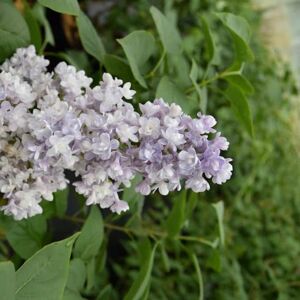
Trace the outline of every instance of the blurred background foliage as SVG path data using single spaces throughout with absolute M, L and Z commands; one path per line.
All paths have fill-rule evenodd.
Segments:
M 18 47 L 34 43 L 39 52 L 50 59 L 52 67 L 61 59 L 85 71 L 97 81 L 105 70 L 126 81 L 131 81 L 136 90 L 135 105 L 159 97 L 179 103 L 185 111 L 193 115 L 199 110 L 217 117 L 218 128 L 229 140 L 231 144 L 228 156 L 233 158 L 234 174 L 232 180 L 221 186 L 212 186 L 211 191 L 201 194 L 189 192 L 173 193 L 166 197 L 155 194 L 145 198 L 134 193 L 134 186 L 123 191 L 123 199 L 128 201 L 131 208 L 128 213 L 117 216 L 94 208 L 90 210 L 84 206 L 84 200 L 71 189 L 57 193 L 53 202 L 44 204 L 44 214 L 18 223 L 0 214 L 0 260 L 12 260 L 18 276 L 23 261 L 34 255 L 30 262 L 37 260 L 35 252 L 47 244 L 67 237 L 76 231 L 82 230 L 73 247 L 72 257 L 65 262 L 68 272 L 62 285 L 63 299 L 211 299 L 215 300 L 240 299 L 269 299 L 288 300 L 300 298 L 300 193 L 299 92 L 289 65 L 266 50 L 260 33 L 262 12 L 255 10 L 250 0 L 218 0 L 92 1 L 80 1 L 80 8 L 72 1 L 15 1 L 15 7 L 7 0 L 0 3 L 0 28 L 10 26 L 3 22 L 3 14 L 11 13 L 17 22 L 27 22 L 28 29 L 17 33 L 22 37 L 18 40 L 0 41 L 0 59 L 7 57 Z

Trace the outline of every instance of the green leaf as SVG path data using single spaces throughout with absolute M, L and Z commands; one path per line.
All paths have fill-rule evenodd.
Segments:
M 78 71 L 82 70 L 89 71 L 89 66 L 90 68 L 88 57 L 86 53 L 86 52 L 78 50 L 71 50 L 73 49 L 62 52 L 57 53 L 57 55 L 66 61 L 70 64 L 74 66 L 75 66 Z
M 28 27 L 23 17 L 22 16 L 13 5 L 7 2 L 2 2 L 1 0 L 0 5 L 0 37 L 1 35 L 0 42 L 0 62 L 9 57 L 14 53 L 17 48 L 22 47 L 29 45 L 30 41 L 30 35 Z
M 0 298 L 4 300 L 14 300 L 15 298 L 15 286 L 16 280 L 14 264 L 13 263 L 9 261 L 4 261 L 6 262 L 0 262 L 0 294 Z
M 54 46 L 55 42 L 51 27 L 45 14 L 45 8 L 37 3 L 36 3 L 32 9 L 31 11 L 40 24 L 44 27 L 45 35 L 45 39 L 43 45 L 44 46 L 45 46 L 49 43 L 50 45 Z
M 188 194 L 186 206 L 186 214 L 185 218 L 188 220 L 192 215 L 196 207 L 198 202 L 199 202 L 199 193 L 191 192 L 191 190 Z
M 42 5 L 55 11 L 64 14 L 66 14 L 78 16 L 80 12 L 80 8 L 77 0 L 38 0 L 38 2 Z
M 103 57 L 105 54 L 105 49 L 101 39 L 98 34 L 90 19 L 82 12 L 80 12 L 79 17 L 76 18 L 77 26 L 78 26 L 79 34 L 82 44 L 83 47 L 86 51 L 100 62 L 103 62 Z
M 245 128 L 250 135 L 253 136 L 254 134 L 252 117 L 248 101 L 244 94 L 234 85 L 229 85 L 228 89 L 224 92 L 226 97 L 230 102 L 233 110 L 236 116 L 240 122 Z
M 190 113 L 196 106 L 194 102 L 188 101 L 185 94 L 179 88 L 168 76 L 163 76 L 165 77 L 162 77 L 157 87 L 156 94 L 156 98 L 163 98 L 166 102 L 170 103 L 170 104 L 174 102 L 181 106 L 186 113 Z
M 203 113 L 207 112 L 206 111 L 207 103 L 207 98 L 205 93 L 206 89 L 205 87 L 201 88 L 200 89 L 200 85 L 197 83 L 199 72 L 199 68 L 195 60 L 192 60 L 192 67 L 189 76 L 193 85 L 194 86 L 198 96 L 200 103 L 200 107 Z
M 81 234 L 77 240 L 74 247 L 74 256 L 79 257 L 85 261 L 89 260 L 98 254 L 101 245 L 103 240 L 103 223 L 102 216 L 98 208 L 94 206 L 91 208 L 90 213 L 82 229 Z
M 242 75 L 240 74 L 226 75 L 226 73 L 225 72 L 223 78 L 233 85 L 234 85 L 241 89 L 244 94 L 249 95 L 253 94 L 254 93 L 254 89 L 250 82 Z
M 230 13 L 216 13 L 217 17 L 219 18 L 229 31 L 233 39 L 234 44 L 236 53 L 236 60 L 232 68 L 239 68 L 242 62 L 251 61 L 255 58 L 248 44 L 250 39 L 250 27 L 246 20 L 243 18 Z
M 205 299 L 204 298 L 204 287 L 202 275 L 201 270 L 197 257 L 195 253 L 192 253 L 192 260 L 196 271 L 199 287 L 199 295 L 198 299 L 201 300 Z
M 26 259 L 33 255 L 37 251 L 42 247 L 45 234 L 47 230 L 47 225 L 45 217 L 41 215 L 25 220 L 15 222 L 11 229 L 7 233 L 6 237 L 9 243 L 16 253 L 22 258 Z
M 223 201 L 220 201 L 212 205 L 215 210 L 217 215 L 219 231 L 220 241 L 220 245 L 223 246 L 225 245 L 225 235 L 223 223 L 224 219 L 224 205 Z
M 31 42 L 35 47 L 37 51 L 39 51 L 41 47 L 42 43 L 42 38 L 40 29 L 39 24 L 32 11 L 27 5 L 24 12 L 24 16 L 26 23 L 27 23 L 31 38 Z
M 182 50 L 182 41 L 177 29 L 169 19 L 159 11 L 156 7 L 152 6 L 150 9 L 151 14 L 158 32 L 164 48 L 167 53 L 172 54 L 177 54 L 181 52 Z
M 174 202 L 172 210 L 167 219 L 165 227 L 167 231 L 169 237 L 174 237 L 179 234 L 182 227 L 185 221 L 186 200 L 187 194 L 186 190 L 181 191 L 181 192 L 176 194 L 173 201 Z
M 106 71 L 113 75 L 126 81 L 130 82 L 134 80 L 130 67 L 127 62 L 123 59 L 117 56 L 110 54 L 105 54 L 103 59 L 103 63 L 106 69 Z
M 96 261 L 95 257 L 93 257 L 87 262 L 86 266 L 87 276 L 87 280 L 86 289 L 84 289 L 88 292 L 90 292 L 95 285 L 95 281 L 96 265 Z
M 122 200 L 126 201 L 129 205 L 131 211 L 135 212 L 137 210 L 140 216 L 143 205 L 144 196 L 139 193 L 136 192 L 135 189 L 138 184 L 142 181 L 142 176 L 138 176 L 138 174 L 131 182 L 131 186 L 127 188 L 124 188 L 122 196 Z
M 212 63 L 215 61 L 216 57 L 215 46 L 215 42 L 212 33 L 210 29 L 207 21 L 205 17 L 203 16 L 201 16 L 202 29 L 205 39 L 206 43 L 205 44 L 206 47 L 208 64 Z
M 161 253 L 161 257 L 163 262 L 163 266 L 164 266 L 166 272 L 169 272 L 170 270 L 170 261 L 168 255 L 166 251 L 164 242 L 162 242 L 161 244 L 160 242 Z
M 16 300 L 39 300 L 43 299 L 54 300 L 61 299 L 63 295 L 64 289 L 67 281 L 69 268 L 69 262 L 73 244 L 79 233 L 72 235 L 71 237 L 61 241 L 52 243 L 41 249 L 30 258 L 17 270 L 16 275 L 17 282 L 16 287 Z
M 220 249 L 213 249 L 211 253 L 206 262 L 206 266 L 207 266 L 213 269 L 214 271 L 219 272 L 221 271 L 222 267 L 222 263 Z
M 112 286 L 109 284 L 105 286 L 101 291 L 97 297 L 96 300 L 108 300 L 112 299 L 111 294 L 112 296 Z
M 172 54 L 174 55 L 168 55 L 167 58 L 168 73 L 172 80 L 178 88 L 184 90 L 190 87 L 190 80 L 189 76 L 191 67 L 189 61 L 185 56 L 181 54 L 176 55 Z
M 150 57 L 155 51 L 155 41 L 153 36 L 150 32 L 142 31 L 135 31 L 131 33 L 125 37 L 117 40 L 122 47 L 128 60 L 130 67 L 134 77 L 137 81 L 142 87 L 147 88 L 147 85 L 142 75 L 142 71 L 141 70 L 144 65 Z
M 138 275 L 130 289 L 126 295 L 124 299 L 127 300 L 135 300 L 142 299 L 144 295 L 147 291 L 147 289 L 150 283 L 152 269 L 153 267 L 154 258 L 156 249 L 158 244 L 155 244 L 152 250 L 148 251 L 149 250 L 144 251 L 143 256 L 144 257 L 142 266 Z M 145 246 L 147 249 L 147 244 L 150 242 L 145 242 Z
M 70 263 L 68 278 L 66 286 L 64 293 L 63 300 L 75 300 L 83 299 L 85 298 L 81 297 L 80 291 L 83 289 L 86 278 L 86 268 L 84 263 L 81 259 L 77 258 L 71 260 Z
M 58 191 L 54 193 L 54 202 L 56 210 L 56 215 L 59 217 L 65 216 L 64 215 L 66 211 L 68 202 L 69 188 L 67 187 L 66 189 Z

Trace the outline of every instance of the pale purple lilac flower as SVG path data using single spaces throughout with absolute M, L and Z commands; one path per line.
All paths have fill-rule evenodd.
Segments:
M 110 208 L 112 212 L 121 213 L 129 208 L 127 202 L 119 199 L 119 193 L 125 187 L 129 187 L 133 178 L 139 173 L 143 178 L 136 191 L 146 195 L 157 189 L 163 196 L 174 190 L 180 190 L 182 185 L 196 192 L 202 192 L 209 189 L 208 178 L 214 183 L 221 184 L 230 178 L 232 170 L 230 160 L 221 156 L 221 151 L 227 150 L 229 143 L 218 132 L 212 140 L 207 136 L 216 132 L 213 128 L 217 121 L 212 117 L 199 114 L 195 120 L 183 113 L 177 104 L 167 104 L 161 99 L 140 105 L 141 113 L 136 112 L 131 104 L 123 100 L 131 100 L 136 92 L 130 89 L 130 83 L 123 84 L 122 80 L 113 78 L 110 74 L 104 72 L 102 81 L 96 87 L 91 88 L 92 79 L 88 78 L 83 71 L 79 71 L 63 62 L 58 64 L 53 72 L 46 72 L 49 61 L 35 54 L 34 46 L 26 48 L 18 49 L 12 58 L 6 61 L 0 68 L 0 192 L 8 202 L 0 208 L 5 214 L 12 215 L 18 220 L 42 213 L 41 200 L 52 201 L 54 192 L 65 188 L 69 183 L 65 175 L 66 170 L 73 171 L 79 179 L 74 184 L 77 192 L 85 196 L 87 205 L 98 205 L 102 208 Z
M 216 123 L 215 119 L 211 116 L 198 114 L 197 118 L 193 119 L 182 112 L 181 108 L 175 104 L 170 105 L 166 103 L 161 99 L 157 99 L 153 103 L 149 102 L 140 106 L 142 113 L 141 117 L 142 121 L 140 132 L 140 146 L 136 149 L 134 162 L 138 165 L 138 172 L 142 174 L 144 179 L 137 188 L 138 192 L 147 195 L 152 191 L 158 190 L 161 194 L 165 195 L 172 191 L 181 189 L 181 185 L 184 184 L 185 188 L 190 188 L 195 192 L 202 192 L 211 188 L 207 180 L 212 178 L 213 183 L 221 184 L 226 181 L 231 177 L 232 171 L 231 159 L 226 159 L 220 155 L 221 150 L 227 150 L 229 144 L 226 139 L 217 133 L 213 139 L 209 139 L 208 134 L 216 131 L 212 128 Z M 155 121 L 153 133 L 144 134 L 144 124 L 148 124 L 151 120 L 159 120 L 159 124 Z

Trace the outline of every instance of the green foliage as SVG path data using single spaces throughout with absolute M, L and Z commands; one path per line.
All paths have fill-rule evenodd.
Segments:
M 16 292 L 15 290 L 16 299 L 43 299 L 46 295 L 48 299 L 56 300 L 63 298 L 62 297 L 67 280 L 70 262 L 69 262 L 73 244 L 78 235 L 77 233 L 69 238 L 58 242 L 55 242 L 44 247 L 44 248 L 37 252 L 22 265 L 16 272 Z
M 213 33 L 212 33 L 207 20 L 206 20 L 205 16 L 201 16 L 201 19 L 203 28 L 202 28 L 205 39 L 206 44 L 207 60 L 208 64 L 212 63 L 215 61 L 216 57 L 216 53 L 215 49 L 216 47 L 213 35 Z
M 168 76 L 163 76 L 165 77 L 162 77 L 157 87 L 156 94 L 156 98 L 162 98 L 167 102 L 172 103 L 176 103 L 180 105 L 187 114 L 191 111 L 191 106 L 188 101 L 183 91 L 179 88 L 176 85 Z
M 250 61 L 254 59 L 254 56 L 249 46 L 250 34 L 251 32 L 249 24 L 247 23 L 245 19 L 239 16 L 236 16 L 230 13 L 218 13 L 217 15 L 229 31 L 230 32 L 235 46 L 236 54 L 235 60 L 232 69 L 239 68 L 243 65 L 241 64 L 246 61 Z
M 103 45 L 102 41 L 95 29 L 92 23 L 86 15 L 82 12 L 80 12 L 78 17 L 77 18 L 77 24 L 81 41 L 84 48 L 87 52 L 88 53 L 96 58 L 99 62 L 103 62 L 103 57 L 105 54 L 105 49 Z
M 40 215 L 27 220 L 23 220 L 18 222 L 15 222 L 7 232 L 6 237 L 11 246 L 18 255 L 22 258 L 26 259 L 33 255 L 34 253 L 42 247 L 44 240 L 45 235 L 47 228 L 46 220 L 44 216 Z
M 101 213 L 97 207 L 92 207 L 89 215 L 82 229 L 81 235 L 80 235 L 75 244 L 74 251 L 74 255 L 81 258 L 82 260 L 87 261 L 97 255 L 100 247 L 103 240 L 103 223 Z
M 218 221 L 219 229 L 219 231 L 220 243 L 223 248 L 225 244 L 225 234 L 223 225 L 224 217 L 224 203 L 221 201 L 218 202 L 212 205 L 214 209 L 215 209 Z
M 41 32 L 39 26 L 38 21 L 35 17 L 33 12 L 27 5 L 24 13 L 24 17 L 28 27 L 30 34 L 32 44 L 34 45 L 37 51 L 38 51 L 41 49 L 42 43 L 42 39 Z
M 86 278 L 86 268 L 84 263 L 81 259 L 77 258 L 71 260 L 70 263 L 68 278 L 65 289 L 63 297 L 63 300 L 80 300 L 85 298 L 82 298 L 80 292 L 83 290 Z
M 185 215 L 186 209 L 186 201 L 187 193 L 186 191 L 182 191 L 175 196 L 173 201 L 174 203 L 173 208 L 170 213 L 167 220 L 166 221 L 165 227 L 169 237 L 173 237 L 179 234 L 182 227 L 185 221 L 186 213 Z
M 26 23 L 24 19 L 21 15 L 11 3 L 1 1 L 0 6 L 0 32 L 1 36 L 0 41 L 0 62 L 13 54 L 16 48 L 23 47 L 28 45 L 30 40 L 30 35 L 29 30 Z
M 153 267 L 154 257 L 157 246 L 157 244 L 156 243 L 152 249 L 149 240 L 146 239 L 142 241 L 141 242 L 139 246 L 139 250 L 143 256 L 142 255 L 143 258 L 141 262 L 141 268 L 139 273 L 133 284 L 130 289 L 126 295 L 124 299 L 127 300 L 131 300 L 146 299 L 148 298 L 144 295 L 149 293 L 148 292 L 151 276 L 151 272 Z
M 176 28 L 169 19 L 165 16 L 155 7 L 151 7 L 150 12 L 154 20 L 156 28 L 158 32 L 165 51 L 168 53 L 173 54 L 177 54 L 181 52 L 182 48 L 182 43 L 181 38 Z
M 59 217 L 61 217 L 66 213 L 68 197 L 69 195 L 69 188 L 66 188 L 66 189 L 58 191 L 55 193 L 54 194 L 54 202 L 56 211 L 56 215 Z
M 60 13 L 78 16 L 80 12 L 80 8 L 78 3 L 77 0 L 38 0 L 38 2 L 42 5 L 55 11 Z
M 0 269 L 1 279 L 0 283 L 1 299 L 4 299 L 11 300 L 15 299 L 15 284 L 16 280 L 14 264 L 11 262 L 7 261 L 5 262 L 0 262 Z
M 288 67 L 270 57 L 257 37 L 260 16 L 247 1 L 136 1 L 120 1 L 111 9 L 102 7 L 101 14 L 92 20 L 86 15 L 86 1 L 80 1 L 82 12 L 77 1 L 54 1 L 40 0 L 33 5 L 30 0 L 20 14 L 10 1 L 1 1 L 0 6 L 0 61 L 10 56 L 16 48 L 32 43 L 55 64 L 57 59 L 66 61 L 96 78 L 104 71 L 132 83 L 137 92 L 133 105 L 159 97 L 182 106 L 184 111 L 194 115 L 199 111 L 216 116 L 220 129 L 231 143 L 229 156 L 233 158 L 234 174 L 232 180 L 221 187 L 212 186 L 210 192 L 197 194 L 190 191 L 163 196 L 157 193 L 144 197 L 133 192 L 142 178 L 138 178 L 119 195 L 128 202 L 131 210 L 119 216 L 105 212 L 101 213 L 97 207 L 87 208 L 73 189 L 61 191 L 54 195 L 54 202 L 43 202 L 44 215 L 18 222 L 0 214 L 0 261 L 12 260 L 0 264 L 0 299 L 5 294 L 5 300 L 19 299 L 56 299 L 72 300 L 86 299 L 109 300 L 124 299 L 212 299 L 216 300 L 239 299 L 299 299 L 299 269 L 296 263 L 300 256 L 300 247 L 298 242 L 300 213 L 299 198 L 300 158 L 294 135 L 292 117 L 296 112 L 291 99 L 299 95 Z M 59 24 L 53 25 L 49 17 L 58 15 L 51 10 L 73 15 L 82 47 L 78 41 L 64 45 L 55 45 L 54 40 L 61 41 L 64 30 Z M 81 234 L 59 242 L 54 242 L 77 231 L 81 229 Z M 72 205 L 68 204 L 68 198 L 72 198 Z
M 39 23 L 39 24 L 43 26 L 44 30 L 44 41 L 42 47 L 44 48 L 48 43 L 53 46 L 54 46 L 55 43 L 54 38 L 51 27 L 47 18 L 46 19 L 45 11 L 44 7 L 38 4 L 38 3 L 32 8 L 32 12 L 35 18 Z M 32 35 L 32 41 L 34 44 L 34 40 Z
M 127 36 L 122 39 L 118 39 L 118 41 L 122 47 L 125 53 L 129 63 L 133 76 L 142 87 L 147 88 L 147 85 L 142 75 L 142 69 L 144 65 L 150 57 L 155 51 L 155 41 L 152 35 L 145 31 L 136 31 L 131 33 Z
M 195 267 L 198 281 L 199 285 L 199 300 L 203 300 L 204 298 L 204 288 L 202 275 L 199 263 L 195 254 L 193 252 L 192 257 L 192 259 Z
M 249 105 L 246 97 L 244 96 L 242 91 L 234 85 L 229 85 L 228 89 L 225 91 L 225 95 L 230 102 L 232 106 L 233 110 L 237 117 L 248 132 L 249 134 L 253 136 L 253 127 L 251 114 Z

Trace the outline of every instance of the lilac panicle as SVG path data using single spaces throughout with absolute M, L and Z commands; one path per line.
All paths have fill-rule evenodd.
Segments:
M 69 183 L 65 175 L 66 170 L 73 171 L 79 180 L 74 183 L 76 191 L 86 197 L 86 205 L 98 205 L 102 208 L 108 208 L 117 213 L 128 210 L 128 204 L 119 198 L 119 193 L 125 187 L 129 187 L 133 178 L 139 173 L 143 178 L 135 190 L 144 195 L 157 191 L 163 195 L 182 188 L 189 188 L 196 192 L 202 192 L 211 188 L 208 180 L 220 185 L 231 177 L 232 169 L 231 160 L 221 156 L 221 151 L 228 150 L 229 142 L 213 129 L 217 121 L 211 116 L 198 114 L 195 119 L 183 113 L 179 105 L 165 103 L 162 98 L 140 105 L 140 113 L 136 112 L 131 104 L 125 101 L 133 98 L 135 91 L 131 90 L 131 85 L 106 73 L 98 85 L 91 88 L 92 79 L 87 77 L 83 71 L 79 71 L 63 62 L 59 63 L 52 73 L 47 71 L 48 61 L 42 56 L 37 55 L 33 46 L 20 49 L 0 67 L 0 192 L 8 204 L 1 207 L 2 211 L 18 220 L 42 213 L 41 200 L 52 201 L 54 192 L 65 188 Z

